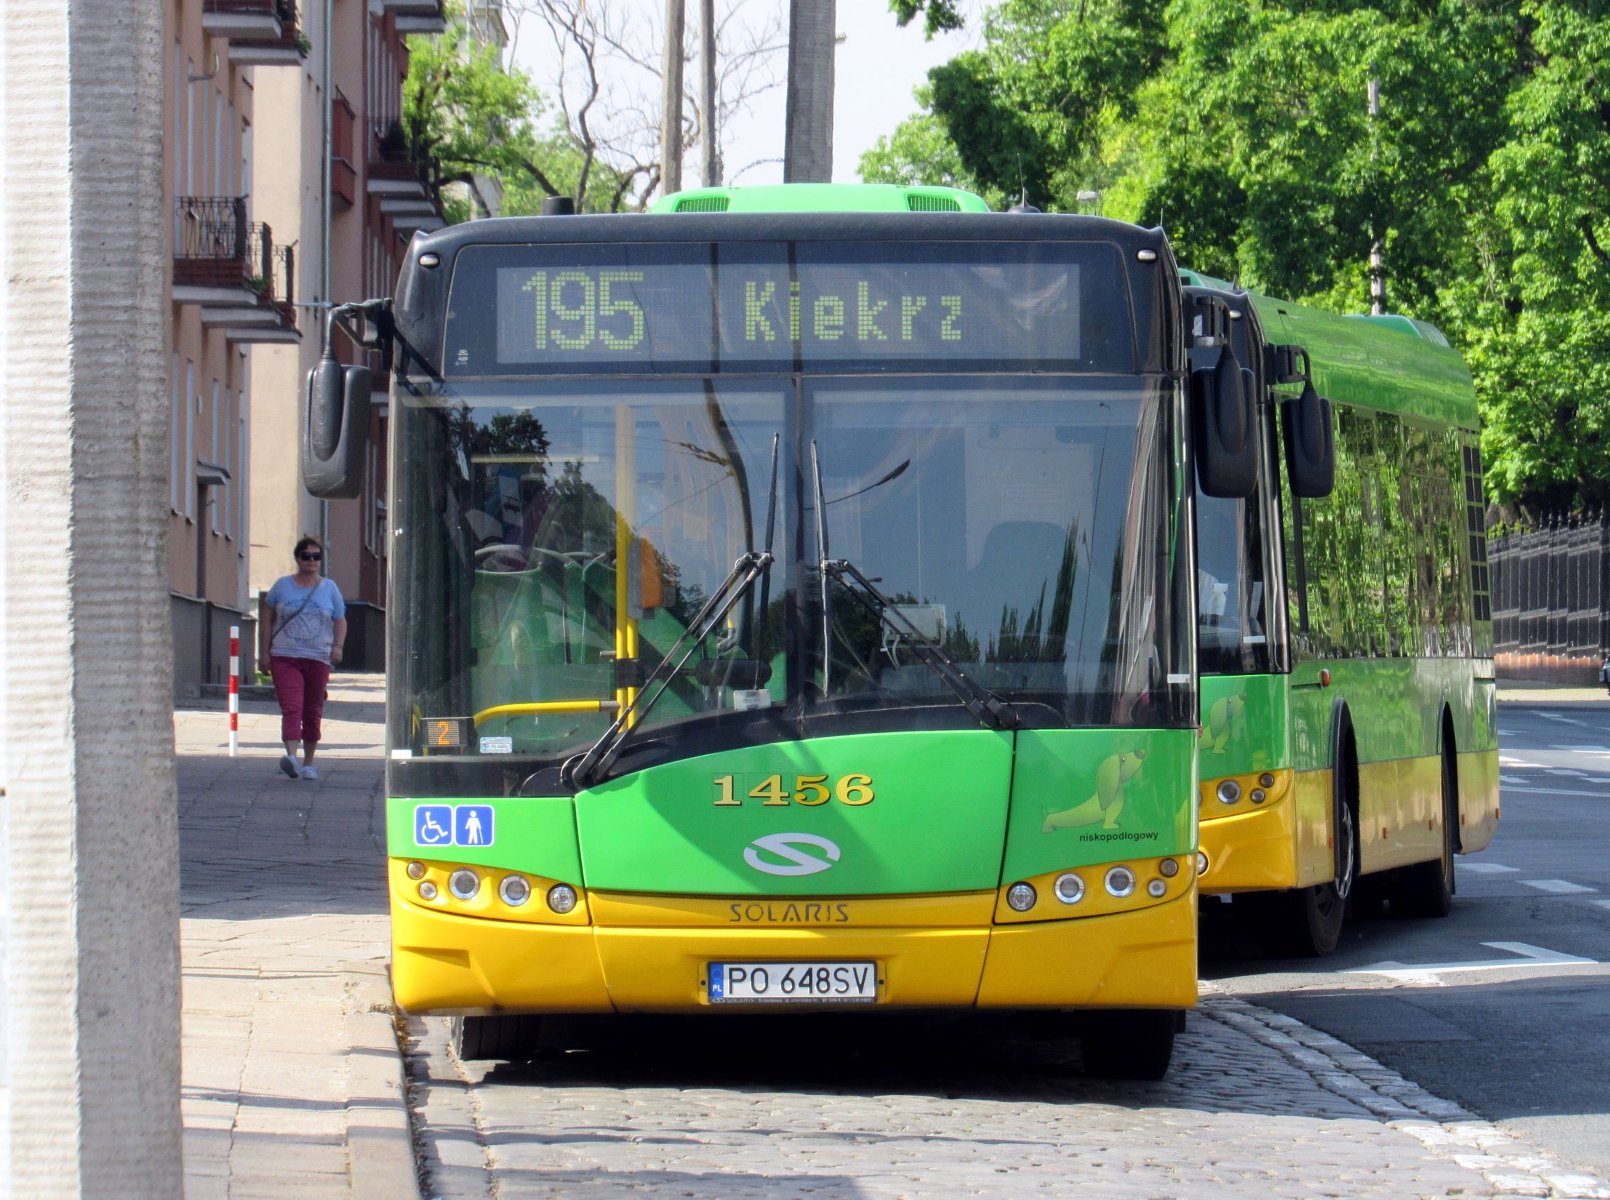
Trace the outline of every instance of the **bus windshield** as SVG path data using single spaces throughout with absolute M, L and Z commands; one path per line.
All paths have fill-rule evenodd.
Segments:
M 694 720 L 771 722 L 785 713 L 804 718 L 894 709 L 946 710 L 958 697 L 911 643 L 913 628 L 979 685 L 1012 702 L 1032 702 L 1042 725 L 1188 723 L 1189 670 L 1167 443 L 1167 387 L 1139 377 L 803 377 L 769 379 L 468 381 L 397 393 L 402 452 L 397 494 L 406 498 L 396 575 L 407 648 L 393 658 L 407 702 L 394 706 L 393 749 L 428 756 L 431 718 L 469 719 L 457 753 L 558 761 L 586 749 L 613 721 L 620 701 L 677 645 L 688 658 L 642 721 L 642 733 Z M 685 644 L 693 618 L 745 553 L 771 548 L 774 561 L 706 636 Z M 823 589 L 819 544 L 871 577 L 904 622 L 855 601 L 837 581 Z

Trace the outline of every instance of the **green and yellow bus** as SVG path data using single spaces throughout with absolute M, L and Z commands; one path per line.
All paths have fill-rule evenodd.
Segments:
M 460 1054 L 514 1055 L 543 1014 L 963 1010 L 1065 1010 L 1091 1073 L 1158 1078 L 1197 990 L 1197 567 L 1191 529 L 1197 474 L 1217 493 L 1246 495 L 1255 480 L 1255 405 L 1232 351 L 1187 363 L 1184 286 L 1163 233 L 1092 217 L 990 211 L 976 197 L 942 188 L 797 185 L 681 193 L 641 216 L 552 215 L 468 223 L 414 239 L 392 299 L 340 307 L 330 321 L 384 355 L 389 378 L 388 830 L 393 992 L 406 1011 L 454 1015 Z M 351 494 L 370 375 L 328 355 L 311 379 L 304 478 L 315 495 Z
M 1233 896 L 1234 911 L 1271 955 L 1318 955 L 1334 949 L 1349 907 L 1437 917 L 1448 913 L 1455 884 L 1454 856 L 1486 847 L 1499 816 L 1494 676 L 1476 400 L 1460 357 L 1434 327 L 1399 316 L 1342 317 L 1240 291 L 1188 273 L 1187 304 L 1210 302 L 1232 314 L 1228 332 L 1263 404 L 1261 469 L 1255 494 L 1243 500 L 1198 496 L 1201 890 L 1204 896 Z M 1309 479 L 1289 470 L 1293 440 L 1334 438 L 1334 478 Z M 1334 410 L 1334 420 L 1306 427 L 1298 417 L 1304 395 Z

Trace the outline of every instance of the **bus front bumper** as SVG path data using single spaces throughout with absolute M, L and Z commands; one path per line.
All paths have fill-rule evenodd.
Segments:
M 1208 862 L 1199 877 L 1198 888 L 1202 894 L 1213 895 L 1258 890 L 1285 889 L 1297 886 L 1296 837 L 1293 825 L 1295 806 L 1289 797 L 1266 809 L 1202 820 L 1199 827 L 1199 845 Z
M 878 967 L 877 1000 L 859 1008 L 1189 1008 L 1197 1001 L 1195 895 L 1190 894 L 1128 914 L 968 928 L 707 929 L 703 928 L 560 926 L 479 919 L 393 903 L 392 985 L 397 1004 L 415 1014 L 694 1012 L 712 1009 L 706 982 L 710 962 L 871 962 Z M 757 1006 L 788 1011 L 828 1008 L 828 1004 Z

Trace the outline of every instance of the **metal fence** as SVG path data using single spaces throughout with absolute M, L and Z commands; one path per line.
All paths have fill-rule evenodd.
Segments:
M 240 197 L 182 197 L 176 202 L 177 220 L 175 258 L 201 260 L 244 259 L 248 232 L 245 199 Z
M 176 201 L 176 235 L 175 258 L 185 262 L 239 263 L 241 281 L 267 299 L 288 304 L 294 302 L 295 259 L 294 244 L 276 246 L 270 225 L 248 222 L 246 200 L 242 197 L 182 197 Z
M 1598 660 L 1610 649 L 1610 518 L 1610 511 L 1571 517 L 1555 517 L 1537 527 L 1516 527 L 1493 533 L 1489 538 L 1495 655 Z

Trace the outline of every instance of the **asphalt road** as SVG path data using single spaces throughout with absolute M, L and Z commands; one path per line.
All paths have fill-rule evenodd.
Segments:
M 1458 1102 L 1509 1132 L 1578 1166 L 1610 1177 L 1610 789 L 1610 706 L 1501 704 L 1502 821 L 1490 848 L 1457 860 L 1454 911 L 1441 921 L 1379 919 L 1349 924 L 1336 954 L 1321 961 L 1265 961 L 1212 911 L 1204 914 L 1203 991 L 1242 997 L 1330 1033 L 1439 1096 Z

